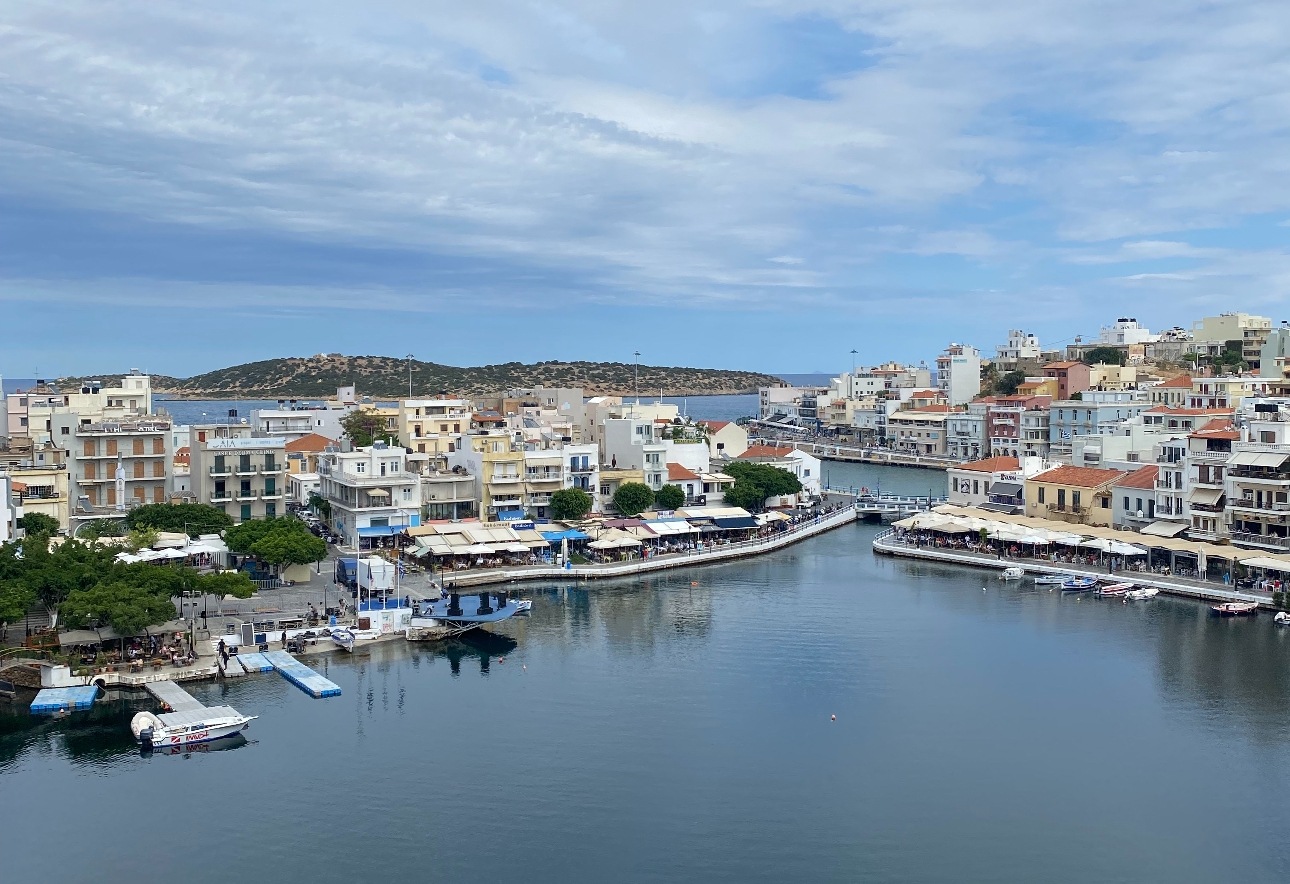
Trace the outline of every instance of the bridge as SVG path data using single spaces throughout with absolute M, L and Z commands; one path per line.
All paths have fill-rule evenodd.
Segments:
M 898 519 L 921 512 L 925 512 L 948 501 L 947 497 L 919 496 L 909 496 L 892 494 L 868 493 L 861 491 L 860 493 L 850 492 L 856 500 L 856 519 L 871 521 L 887 518 Z M 839 489 L 830 489 L 833 494 L 839 493 Z

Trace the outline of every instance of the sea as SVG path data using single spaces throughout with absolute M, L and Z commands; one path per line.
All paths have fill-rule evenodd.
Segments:
M 1284 882 L 1290 879 L 1290 632 L 1263 618 L 1218 620 L 1195 602 L 1161 597 L 1141 604 L 1064 595 L 974 569 L 875 557 L 869 544 L 880 526 L 854 524 L 761 558 L 607 582 L 556 581 L 519 587 L 535 603 L 530 617 L 507 622 L 489 639 L 433 645 L 384 644 L 354 656 L 334 654 L 309 661 L 344 690 L 338 699 L 313 700 L 274 673 L 192 688 L 200 698 L 257 715 L 244 742 L 225 750 L 141 757 L 126 728 L 135 707 L 115 702 L 53 721 L 0 705 L 0 873 L 6 881 L 49 880 L 127 884 L 166 876 L 192 884 L 269 879 L 286 884 L 326 881 L 725 882 L 905 882 L 909 884 L 1147 882 Z M 921 470 L 834 464 L 834 482 L 915 494 L 942 476 Z

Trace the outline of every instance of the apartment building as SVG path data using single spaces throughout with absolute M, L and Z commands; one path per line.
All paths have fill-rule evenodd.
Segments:
M 640 469 L 643 473 L 645 484 L 656 491 L 666 484 L 667 462 L 677 457 L 669 457 L 669 447 L 662 439 L 662 426 L 644 418 L 627 417 L 606 419 L 602 424 L 603 440 L 601 448 L 601 462 L 615 468 Z
M 1192 335 L 1197 350 L 1203 354 L 1215 355 L 1222 352 L 1229 342 L 1240 342 L 1242 358 L 1256 376 L 1262 371 L 1262 353 L 1272 331 L 1272 320 L 1266 317 L 1237 312 L 1231 312 L 1201 319 L 1193 324 Z
M 1008 330 L 1006 343 L 997 346 L 994 363 L 1004 370 L 1009 370 L 1021 361 L 1037 360 L 1041 358 L 1043 352 L 1038 338 L 1035 334 L 1017 330 Z
M 709 451 L 709 461 L 735 458 L 748 448 L 748 433 L 744 427 L 731 421 L 699 421 L 700 425 L 706 428 Z
M 55 388 L 40 381 L 32 392 L 16 394 L 6 398 L 6 415 L 12 435 L 25 435 L 39 443 L 55 441 L 51 422 L 55 414 L 75 412 L 83 424 L 123 423 L 152 415 L 153 401 L 150 376 L 134 370 L 129 374 L 123 376 L 119 384 L 108 384 L 98 381 L 88 381 L 73 389 Z M 21 432 L 13 433 L 15 422 Z
M 913 454 L 941 456 L 946 453 L 946 427 L 951 416 L 951 407 L 944 405 L 938 405 L 925 408 L 895 411 L 887 417 L 887 436 L 891 449 Z
M 415 453 L 426 454 L 447 454 L 456 450 L 463 434 L 469 432 L 473 407 L 470 401 L 457 398 L 441 398 L 437 399 L 406 399 L 398 401 L 397 434 L 400 442 Z
M 80 522 L 123 515 L 128 507 L 142 504 L 163 503 L 168 500 L 169 470 L 173 455 L 170 449 L 171 425 L 167 418 L 150 417 L 85 424 L 80 413 L 57 411 L 50 416 L 50 430 L 55 443 L 67 450 L 70 500 L 69 523 L 73 530 Z
M 1019 397 L 994 397 L 986 408 L 986 433 L 988 437 L 991 457 L 1007 456 L 1016 458 L 1031 457 L 1046 458 L 1048 454 L 1050 425 L 1049 408 L 1052 400 L 1048 396 L 1032 397 Z
M 980 394 L 981 352 L 974 347 L 958 343 L 952 343 L 936 359 L 938 387 L 952 406 L 964 405 Z
M 407 469 L 420 477 L 421 521 L 456 520 L 474 518 L 478 515 L 478 491 L 476 478 L 464 467 L 451 465 L 448 454 L 434 454 L 408 453 L 406 460 Z
M 1071 399 L 1075 393 L 1081 393 L 1090 388 L 1090 367 L 1082 362 L 1069 360 L 1046 364 L 1041 371 L 1044 376 L 1055 380 L 1058 387 L 1056 397 L 1057 401 L 1066 401 Z
M 1112 499 L 1112 486 L 1124 475 L 1121 471 L 1075 466 L 1061 466 L 1026 479 L 1025 484 L 1025 510 L 1027 516 L 1065 521 L 1074 523 L 1110 526 L 1113 520 Z
M 1100 328 L 1098 344 L 1104 346 L 1116 346 L 1123 347 L 1144 344 L 1155 341 L 1158 336 L 1152 335 L 1149 329 L 1139 324 L 1135 317 L 1121 317 L 1109 326 Z
M 462 437 L 460 446 L 446 455 L 450 465 L 461 467 L 475 479 L 480 518 L 489 521 L 518 518 L 524 515 L 525 499 L 525 444 L 507 431 L 481 431 Z
M 1188 406 L 1194 380 L 1189 376 L 1183 375 L 1150 386 L 1147 390 L 1150 402 L 1152 406 L 1160 405 L 1175 408 Z
M 250 425 L 210 425 L 193 425 L 190 435 L 189 491 L 199 503 L 220 507 L 237 522 L 286 515 L 287 437 L 256 437 Z
M 1211 421 L 1187 437 L 1186 475 L 1184 484 L 1187 489 L 1185 509 L 1188 535 L 1192 539 L 1214 541 L 1227 537 L 1225 472 L 1235 443 L 1240 441 L 1241 435 L 1231 420 L 1219 418 Z
M 1225 463 L 1224 479 L 1226 502 L 1225 515 L 1231 540 L 1242 545 L 1275 550 L 1290 550 L 1290 411 L 1281 403 L 1259 403 L 1243 432 L 1243 439 L 1233 443 L 1231 456 Z
M 39 513 L 57 520 L 62 531 L 70 529 L 70 487 L 66 451 L 48 443 L 38 445 L 27 437 L 0 440 L 0 470 L 8 475 L 11 483 L 10 487 L 23 509 L 23 513 Z
M 946 421 L 945 430 L 946 455 L 957 460 L 971 462 L 980 460 L 988 454 L 990 447 L 986 431 L 987 419 L 987 410 L 993 399 L 989 398 L 969 403 L 965 412 L 952 412 Z
M 1024 477 L 1019 459 L 1011 456 L 996 456 L 956 465 L 947 470 L 949 503 L 964 506 L 982 506 L 991 503 L 991 490 L 997 483 L 1009 483 L 1016 486 L 1014 494 L 1018 501 L 1022 499 Z
M 1049 430 L 1050 453 L 1054 456 L 1070 456 L 1072 439 L 1079 436 L 1114 435 L 1124 422 L 1148 409 L 1148 402 L 1130 401 L 1126 399 L 1106 402 L 1075 400 L 1061 400 L 1051 403 Z
M 408 468 L 408 455 L 404 448 L 377 442 L 370 446 L 324 453 L 319 460 L 320 493 L 329 502 L 331 526 L 343 545 L 358 549 L 368 549 L 388 543 L 390 538 L 407 529 L 421 524 L 421 477 Z
M 1149 464 L 1127 473 L 1121 473 L 1111 486 L 1113 517 L 1112 524 L 1118 528 L 1137 530 L 1155 521 L 1157 513 L 1156 504 L 1156 491 L 1160 470 L 1159 465 Z

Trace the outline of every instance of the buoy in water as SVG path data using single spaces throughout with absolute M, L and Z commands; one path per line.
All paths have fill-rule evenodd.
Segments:
M 832 722 L 833 721 L 836 721 L 836 714 L 831 714 L 830 718 Z
M 505 661 L 505 657 L 499 657 L 498 662 L 499 663 L 503 665 Z
M 690 585 L 693 587 L 696 587 L 700 584 L 696 581 L 692 581 Z

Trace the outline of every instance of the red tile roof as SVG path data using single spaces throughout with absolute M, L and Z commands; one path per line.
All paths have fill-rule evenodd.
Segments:
M 1032 481 L 1050 484 L 1094 488 L 1110 483 L 1122 475 L 1121 471 L 1087 467 L 1061 466 L 1033 477 Z
M 751 446 L 745 451 L 739 455 L 737 459 L 770 458 L 782 458 L 790 456 L 795 450 L 791 447 L 786 446 L 784 447 L 760 444 Z
M 1158 384 L 1157 388 L 1166 388 L 1191 389 L 1193 381 L 1191 377 L 1183 375 Z
M 1189 438 L 1206 438 L 1233 441 L 1239 441 L 1240 435 L 1230 420 L 1216 418 L 1211 420 L 1191 434 Z
M 910 398 L 937 398 L 944 395 L 943 391 L 932 389 L 926 389 L 913 392 Z
M 334 444 L 335 441 L 314 432 L 299 438 L 289 441 L 285 447 L 285 451 L 308 452 L 324 452 L 328 446 Z
M 1127 474 L 1121 479 L 1115 483 L 1115 487 L 1146 489 L 1153 488 L 1160 468 L 1155 465 L 1147 465 Z
M 984 472 L 999 472 L 1020 470 L 1019 458 L 1007 456 L 997 456 L 971 462 L 955 465 L 950 469 L 963 470 L 968 470 Z
M 931 405 L 928 406 L 906 410 L 906 413 L 939 414 L 949 413 L 953 410 L 950 405 Z
M 682 465 L 668 461 L 667 465 L 669 482 L 698 480 L 700 476 Z
M 731 423 L 730 421 L 697 421 L 698 424 L 708 427 L 711 431 L 715 432 L 720 430 Z
M 1054 369 L 1067 369 L 1084 364 L 1078 361 L 1062 361 L 1047 364 L 1043 366 L 1043 370 Z

